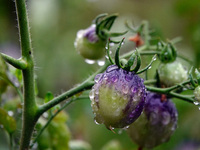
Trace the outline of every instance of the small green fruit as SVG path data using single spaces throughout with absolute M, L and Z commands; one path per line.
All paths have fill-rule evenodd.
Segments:
M 173 61 L 175 62 L 165 63 L 161 63 L 158 68 L 159 79 L 160 79 L 161 84 L 167 87 L 169 87 L 180 83 L 186 81 L 188 77 L 187 72 L 181 63 L 177 61 Z
M 101 59 L 105 54 L 105 50 L 106 42 L 101 40 L 97 35 L 96 32 L 96 25 L 93 24 L 88 28 L 87 29 L 78 31 L 76 39 L 74 44 L 76 49 L 80 55 L 84 57 L 85 59 L 96 60 Z

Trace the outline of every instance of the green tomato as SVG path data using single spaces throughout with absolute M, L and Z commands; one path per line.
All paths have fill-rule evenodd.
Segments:
M 177 61 L 173 61 L 175 62 L 167 63 L 161 63 L 158 68 L 158 72 L 161 84 L 167 87 L 169 87 L 180 83 L 186 81 L 188 77 L 187 72 L 181 63 Z
M 197 86 L 194 91 L 195 100 L 196 99 L 199 103 L 200 101 L 200 86 Z
M 88 28 L 87 29 L 78 31 L 77 36 L 75 42 L 75 47 L 79 54 L 85 58 L 85 59 L 96 60 L 101 59 L 105 54 L 105 50 L 106 42 L 100 39 L 96 34 L 96 27 L 97 26 L 93 25 Z

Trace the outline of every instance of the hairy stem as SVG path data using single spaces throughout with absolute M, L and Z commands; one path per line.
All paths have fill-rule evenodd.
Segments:
M 34 73 L 34 64 L 32 50 L 30 34 L 29 28 L 29 24 L 27 14 L 26 5 L 25 0 L 15 0 L 16 10 L 19 29 L 19 34 L 20 42 L 22 57 L 27 63 L 27 64 L 26 68 L 22 70 L 23 78 L 23 86 L 24 84 L 23 91 L 24 101 L 22 119 L 23 119 L 22 128 L 22 132 L 20 146 L 20 150 L 28 150 L 34 126 L 39 116 L 36 116 L 37 112 L 37 107 L 35 99 L 35 94 Z

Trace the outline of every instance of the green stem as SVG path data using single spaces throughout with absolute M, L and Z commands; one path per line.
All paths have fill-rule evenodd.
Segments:
M 110 62 L 106 61 L 104 66 L 103 66 L 97 71 L 93 74 L 86 80 L 77 86 L 56 97 L 47 103 L 43 104 L 44 105 L 39 106 L 38 115 L 39 116 L 41 115 L 49 109 L 61 102 L 68 98 L 69 98 L 74 95 L 89 89 L 94 85 L 94 79 L 96 75 L 104 71 L 110 64 Z
M 20 42 L 22 57 L 27 62 L 27 66 L 23 71 L 22 69 L 23 79 L 23 91 L 24 101 L 22 117 L 23 121 L 22 126 L 22 132 L 20 146 L 20 150 L 28 150 L 33 130 L 36 122 L 39 116 L 35 115 L 38 113 L 36 113 L 38 108 L 36 104 L 35 97 L 35 93 L 34 72 L 34 64 L 32 50 L 30 34 L 29 28 L 29 24 L 27 14 L 26 5 L 25 0 L 15 0 L 16 10 L 19 29 L 19 34 Z
M 149 40 L 149 29 L 148 22 L 147 21 L 143 21 L 143 23 L 142 23 L 144 27 L 143 28 L 144 38 L 144 42 L 147 49 L 150 45 Z
M 193 97 L 190 96 L 192 95 L 184 95 L 177 93 L 173 92 L 173 90 L 177 89 L 183 86 L 184 85 L 191 83 L 189 82 L 191 81 L 186 81 L 182 83 L 168 88 L 159 88 L 146 85 L 145 85 L 145 86 L 148 91 L 155 92 L 163 94 L 166 94 L 173 97 L 181 99 L 188 102 L 193 103 L 194 101 Z M 147 84 L 149 82 L 145 83 Z
M 10 146 L 10 150 L 13 150 L 13 134 L 11 133 L 9 134 Z
M 155 79 L 151 79 L 149 80 L 145 80 L 144 83 L 145 85 L 150 84 L 154 84 L 158 81 Z

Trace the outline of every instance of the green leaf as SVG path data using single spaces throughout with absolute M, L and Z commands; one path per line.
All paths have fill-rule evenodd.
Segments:
M 51 92 L 47 92 L 44 99 L 46 104 L 48 102 L 54 98 L 53 94 Z
M 16 130 L 16 122 L 14 118 L 8 115 L 7 111 L 6 111 L 2 108 L 0 108 L 0 124 L 3 125 L 3 126 L 8 133 L 11 134 Z

